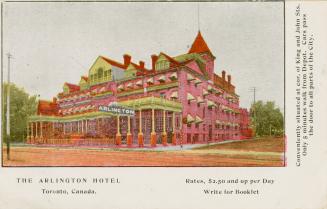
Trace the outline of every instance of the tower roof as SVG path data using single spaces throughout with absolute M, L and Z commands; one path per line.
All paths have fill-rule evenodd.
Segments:
M 201 32 L 199 31 L 193 43 L 191 48 L 188 53 L 197 53 L 210 52 L 211 55 L 211 52 L 205 41 L 202 36 Z

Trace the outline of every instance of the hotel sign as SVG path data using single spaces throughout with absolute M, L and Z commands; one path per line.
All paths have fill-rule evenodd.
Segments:
M 135 110 L 121 106 L 116 105 L 104 106 L 100 105 L 98 108 L 99 111 L 103 112 L 107 112 L 112 113 L 117 115 L 128 116 L 134 116 L 135 114 Z

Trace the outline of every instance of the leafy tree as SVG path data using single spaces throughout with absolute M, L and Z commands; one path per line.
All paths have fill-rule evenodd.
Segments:
M 263 101 L 257 101 L 254 105 L 253 103 L 250 110 L 251 116 L 251 122 L 252 126 L 255 131 L 257 136 L 264 136 L 273 135 L 278 136 L 283 135 L 284 131 L 284 120 L 283 115 L 279 108 L 275 106 L 275 103 L 271 101 L 267 101 L 265 104 Z
M 37 105 L 36 96 L 31 96 L 22 88 L 17 87 L 16 85 L 11 83 L 10 86 L 10 131 L 11 141 L 19 142 L 23 142 L 26 138 L 27 134 L 27 121 L 28 117 L 36 113 Z M 8 84 L 4 83 L 2 88 L 3 94 L 3 106 L 2 130 L 3 136 L 6 136 L 7 110 L 7 92 Z

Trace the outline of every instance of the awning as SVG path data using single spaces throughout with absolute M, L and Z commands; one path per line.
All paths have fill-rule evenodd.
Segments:
M 173 73 L 168 77 L 172 80 L 176 80 L 177 78 L 177 73 L 175 72 Z
M 142 86 L 142 80 L 140 80 L 136 82 L 137 87 L 138 86 Z
M 118 88 L 119 90 L 123 90 L 124 88 L 124 84 L 123 86 L 122 84 L 118 86 Z
M 215 88 L 215 93 L 219 95 L 223 94 L 224 93 L 220 90 L 216 90 Z
M 223 123 L 219 120 L 216 120 L 216 124 L 221 124 Z
M 187 80 L 190 81 L 195 80 L 194 76 L 190 74 L 187 74 Z
M 202 83 L 202 81 L 200 79 L 196 78 L 194 82 L 196 84 Z
M 195 100 L 194 96 L 192 94 L 188 93 L 187 94 L 187 99 L 188 101 Z
M 103 92 L 107 89 L 104 87 L 103 87 L 99 90 L 99 92 Z
M 166 81 L 166 77 L 167 76 L 164 75 L 160 76 L 158 80 L 161 82 L 162 82 Z
M 198 116 L 196 116 L 195 119 L 195 123 L 200 123 L 204 121 Z
M 128 83 L 127 86 L 127 88 L 132 88 L 133 86 L 133 84 L 132 83 Z
M 204 96 L 209 94 L 207 90 L 203 89 L 203 94 Z
M 203 103 L 204 103 L 204 101 L 201 97 L 197 97 L 197 103 L 200 103 L 198 104 Z
M 178 92 L 176 91 L 172 93 L 170 97 L 171 98 L 177 99 L 178 97 Z
M 208 88 L 207 88 L 209 92 L 213 92 L 214 90 L 212 86 L 210 85 L 208 85 Z
M 213 106 L 217 107 L 217 105 L 212 101 L 208 100 L 207 103 L 208 107 L 212 107 Z
M 148 84 L 153 84 L 154 83 L 153 76 L 151 79 L 150 77 L 147 81 Z
M 194 122 L 194 118 L 189 114 L 187 116 L 187 123 L 191 123 Z

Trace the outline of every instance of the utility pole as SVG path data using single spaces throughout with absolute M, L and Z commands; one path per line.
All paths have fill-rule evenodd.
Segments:
M 255 136 L 257 135 L 256 128 L 256 112 L 255 108 L 256 100 L 256 89 L 257 91 L 256 87 L 251 87 L 250 90 L 250 92 L 253 92 L 253 104 L 252 108 L 253 114 L 254 126 Z
M 7 91 L 7 105 L 6 122 L 6 130 L 7 138 L 6 142 L 7 146 L 7 160 L 10 160 L 10 60 L 12 57 L 13 56 L 9 53 L 7 54 L 8 60 L 8 67 L 7 84 L 8 82 Z

